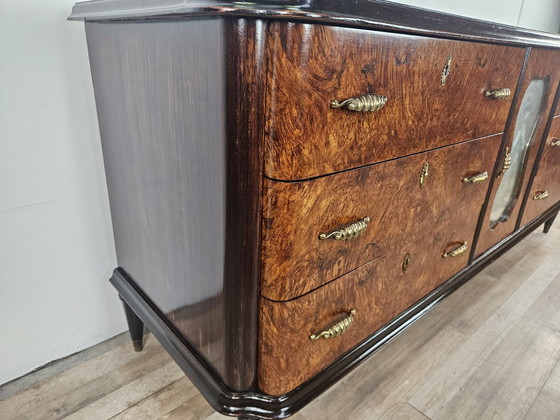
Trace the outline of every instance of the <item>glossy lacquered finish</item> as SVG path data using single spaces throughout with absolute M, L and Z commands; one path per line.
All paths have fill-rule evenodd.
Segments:
M 247 17 L 294 21 L 304 21 L 341 26 L 351 26 L 389 31 L 489 42 L 520 45 L 536 45 L 557 47 L 560 42 L 560 36 L 553 34 L 448 14 L 387 1 L 365 0 L 342 1 L 336 0 L 273 0 L 253 2 L 246 2 L 215 0 L 201 0 L 194 2 L 179 0 L 95 0 L 75 3 L 69 20 L 100 21 L 145 20 L 154 19 L 176 19 L 210 17 Z
M 512 98 L 500 100 L 485 96 L 485 92 L 501 88 L 516 89 L 525 53 L 525 49 L 382 33 L 344 28 L 302 24 L 287 24 L 279 22 L 271 24 L 267 42 L 267 53 L 271 69 L 267 76 L 267 123 L 265 155 L 265 174 L 271 178 L 281 180 L 305 179 L 349 169 L 467 140 L 503 132 Z M 373 112 L 355 112 L 330 107 L 331 100 L 340 100 L 373 92 L 388 98 L 383 108 Z
M 261 161 L 258 143 L 252 136 L 259 136 L 259 114 L 252 111 L 244 100 L 259 91 L 260 52 L 253 43 L 245 40 L 259 38 L 259 21 L 191 21 L 188 26 L 178 22 L 131 23 L 124 25 L 88 23 L 86 27 L 110 199 L 118 262 L 123 269 L 168 317 L 175 327 L 210 364 L 230 388 L 240 390 L 250 389 L 255 379 L 259 232 Z M 244 76 L 228 80 L 226 76 L 242 70 Z M 244 327 L 240 332 L 237 327 L 242 323 Z
M 343 173 L 307 181 L 290 183 L 264 180 L 261 294 L 268 299 L 280 301 L 292 299 L 310 291 L 368 262 L 387 254 L 399 252 L 399 265 L 409 248 L 433 248 L 440 255 L 465 241 L 471 246 L 475 229 L 487 191 L 488 183 L 475 184 L 463 182 L 464 178 L 493 170 L 502 135 L 493 136 Z M 341 241 L 330 239 L 320 240 L 319 235 L 365 217 L 371 218 L 367 227 L 358 238 Z M 446 279 L 467 264 L 468 253 L 461 257 L 438 261 L 438 268 Z M 420 178 L 426 163 L 428 170 L 421 187 Z M 414 255 L 414 264 L 421 264 Z
M 560 51 L 534 48 L 529 51 L 528 60 L 520 89 L 517 94 L 518 98 L 511 110 L 511 122 L 505 135 L 505 142 L 493 178 L 492 189 L 487 201 L 488 206 L 481 222 L 480 231 L 474 256 L 479 256 L 512 233 L 516 228 L 523 199 L 530 179 L 531 171 L 536 161 L 537 155 L 551 111 L 552 106 L 557 90 L 560 79 Z M 497 191 L 503 178 L 500 176 L 502 164 L 505 157 L 505 148 L 511 151 L 516 127 L 523 124 L 525 116 L 519 114 L 520 107 L 524 96 L 532 80 L 545 80 L 545 94 L 543 99 L 539 118 L 532 136 L 527 139 L 527 152 L 521 165 L 521 175 L 514 192 L 515 197 L 511 204 L 509 218 L 491 226 L 491 212 Z
M 556 116 L 552 121 L 548 135 L 545 140 L 542 156 L 538 164 L 536 175 L 532 181 L 531 187 L 527 192 L 527 199 L 521 222 L 523 226 L 541 214 L 560 200 L 560 116 Z M 544 197 L 543 193 L 546 193 L 546 198 L 539 199 L 539 197 Z

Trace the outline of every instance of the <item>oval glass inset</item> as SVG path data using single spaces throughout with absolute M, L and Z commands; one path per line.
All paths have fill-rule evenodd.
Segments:
M 527 157 L 527 153 L 534 139 L 536 127 L 543 110 L 544 100 L 548 84 L 546 79 L 533 79 L 526 90 L 516 119 L 514 135 L 511 150 L 511 164 L 509 168 L 503 175 L 495 197 L 493 203 L 490 215 L 490 229 L 495 228 L 497 224 L 508 220 L 515 206 L 519 193 L 523 178 L 523 174 Z

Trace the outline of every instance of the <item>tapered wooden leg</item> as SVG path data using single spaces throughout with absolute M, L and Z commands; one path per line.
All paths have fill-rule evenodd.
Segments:
M 558 213 L 557 213 L 554 215 L 544 223 L 544 230 L 543 228 L 544 233 L 548 233 Z
M 138 352 L 142 351 L 144 342 L 144 324 L 136 314 L 125 301 L 121 298 L 124 308 L 129 330 L 133 345 L 135 351 Z

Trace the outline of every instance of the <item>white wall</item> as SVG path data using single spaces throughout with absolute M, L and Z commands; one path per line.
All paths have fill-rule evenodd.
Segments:
M 0 383 L 10 380 L 48 362 L 92 345 L 125 330 L 124 317 L 115 292 L 107 281 L 116 262 L 92 87 L 82 23 L 65 21 L 74 0 L 0 0 Z M 470 0 L 408 0 L 407 3 L 500 22 L 556 31 L 558 27 L 560 2 L 556 0 Z
M 83 24 L 65 21 L 72 7 L 73 0 L 0 0 L 0 383 L 6 382 L 48 362 L 88 347 L 125 330 L 124 316 L 116 293 L 107 281 L 116 262 L 107 194 Z
M 560 24 L 560 0 L 391 0 L 400 3 L 474 18 L 538 30 L 552 32 L 558 32 Z

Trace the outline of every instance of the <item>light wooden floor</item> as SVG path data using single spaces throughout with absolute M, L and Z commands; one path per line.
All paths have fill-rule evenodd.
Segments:
M 422 419 L 560 419 L 560 264 L 560 222 L 546 236 L 538 230 L 477 276 L 324 394 L 293 417 L 294 420 Z M 228 418 L 214 412 L 151 335 L 143 353 L 134 353 L 127 337 L 121 336 L 101 345 L 101 354 L 75 357 L 0 388 L 0 419 L 203 419 L 222 420 Z

